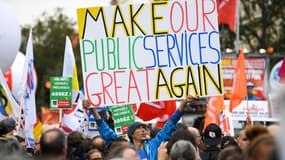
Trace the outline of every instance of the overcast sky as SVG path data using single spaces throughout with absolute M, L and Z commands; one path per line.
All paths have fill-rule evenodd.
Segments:
M 30 24 L 34 24 L 35 19 L 39 18 L 41 14 L 45 11 L 52 13 L 55 9 L 59 7 L 64 8 L 64 13 L 69 16 L 73 18 L 75 20 L 77 20 L 76 15 L 76 9 L 78 8 L 96 6 L 106 6 L 110 5 L 110 0 L 0 0 L 0 3 L 3 2 L 11 5 L 15 10 L 11 12 L 15 12 L 18 18 L 20 25 Z

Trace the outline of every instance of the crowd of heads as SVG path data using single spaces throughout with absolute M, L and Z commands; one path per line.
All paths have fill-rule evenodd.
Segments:
M 162 142 L 157 150 L 158 154 L 157 159 L 160 160 L 278 160 L 279 158 L 276 136 L 279 131 L 280 127 L 275 124 L 267 127 L 260 125 L 247 125 L 235 136 L 223 135 L 221 128 L 215 124 L 210 124 L 202 130 L 200 130 L 192 126 L 188 126 L 182 123 L 176 123 L 176 129 L 171 135 L 167 142 Z M 129 126 L 126 135 L 114 139 L 111 144 L 107 145 L 104 139 L 99 135 L 88 137 L 77 131 L 66 133 L 61 129 L 57 128 L 51 128 L 44 131 L 39 139 L 35 143 L 35 148 L 31 148 L 27 149 L 25 139 L 21 136 L 17 135 L 13 136 L 2 136 L 0 139 L 0 159 L 7 160 L 38 160 L 36 159 L 45 160 L 113 160 L 117 159 L 128 160 L 139 160 L 138 151 L 133 145 L 134 140 L 141 139 L 143 141 L 151 139 L 157 135 L 161 129 L 160 128 L 152 127 L 140 122 L 135 122 Z
M 280 160 L 280 156 L 278 150 L 278 145 L 276 140 L 276 136 L 280 127 L 275 124 L 267 127 L 260 125 L 247 125 L 235 136 L 223 135 L 221 128 L 215 124 L 209 124 L 204 131 L 197 132 L 196 133 L 197 129 L 189 126 L 187 131 L 185 127 L 181 127 L 176 131 L 175 131 L 165 147 L 167 151 L 166 153 L 161 152 L 161 157 L 168 157 L 166 158 L 157 158 L 160 160 Z M 167 156 L 162 155 L 167 153 Z M 200 132 L 202 136 L 200 138 Z

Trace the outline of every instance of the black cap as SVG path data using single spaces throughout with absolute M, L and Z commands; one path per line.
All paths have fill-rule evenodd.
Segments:
M 217 125 L 213 123 L 212 123 L 208 125 L 205 130 L 204 135 L 204 143 L 207 145 L 216 145 L 221 143 L 221 139 L 222 133 L 221 128 Z
M 8 133 L 13 130 L 15 129 L 16 125 L 16 123 L 14 119 L 10 118 L 6 118 L 6 119 L 0 121 L 0 136 L 1 136 Z

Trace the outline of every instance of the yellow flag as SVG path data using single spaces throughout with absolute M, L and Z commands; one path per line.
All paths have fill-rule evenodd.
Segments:
M 33 133 L 35 141 L 36 141 L 40 138 L 40 134 L 41 135 L 43 130 L 43 126 L 41 122 L 37 116 L 36 124 L 35 122 L 34 127 Z
M 7 83 L 1 70 L 0 71 L 0 87 L 1 95 L 4 97 L 0 99 L 2 103 L 5 103 L 5 97 L 7 101 L 7 104 L 2 108 L 3 110 L 3 114 L 5 111 L 7 115 L 11 116 L 16 119 L 20 116 L 20 108 L 19 106 L 13 97 L 11 92 L 8 87 Z

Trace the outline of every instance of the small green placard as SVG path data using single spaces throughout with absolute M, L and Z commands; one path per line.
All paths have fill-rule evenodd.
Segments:
M 112 113 L 113 118 L 114 120 L 114 124 L 115 130 L 118 134 L 122 134 L 126 133 L 127 126 L 135 121 L 135 119 L 134 114 L 132 109 L 132 105 L 128 104 L 127 105 L 115 106 L 110 106 L 109 108 Z
M 53 109 L 57 110 L 60 109 L 71 109 L 72 107 L 72 78 L 70 77 L 51 77 L 50 80 L 51 84 L 50 95 L 50 108 Z

